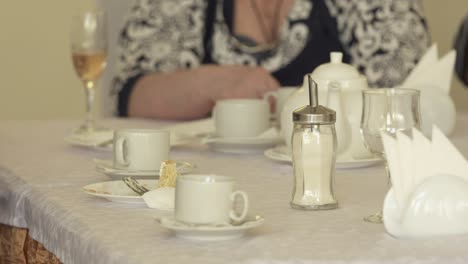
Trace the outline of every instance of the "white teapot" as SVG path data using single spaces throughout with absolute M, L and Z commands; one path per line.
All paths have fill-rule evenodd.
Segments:
M 336 130 L 338 141 L 338 159 L 362 159 L 371 157 L 371 153 L 366 149 L 362 141 L 360 133 L 360 122 L 362 110 L 362 96 L 361 91 L 368 88 L 367 79 L 354 68 L 350 65 L 342 62 L 342 52 L 331 52 L 330 56 L 331 62 L 318 66 L 312 73 L 312 77 L 318 86 L 318 96 L 319 102 L 327 102 L 327 107 L 337 111 L 337 119 Z M 308 97 L 307 80 L 305 75 L 302 87 L 292 94 L 285 103 L 281 115 L 281 132 L 288 147 L 291 148 L 291 138 L 293 129 L 292 112 L 298 108 L 308 104 Z M 330 93 L 333 89 L 333 96 L 328 96 L 330 87 Z

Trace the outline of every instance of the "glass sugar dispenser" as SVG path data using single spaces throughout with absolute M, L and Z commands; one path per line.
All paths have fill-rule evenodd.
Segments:
M 294 127 L 292 137 L 292 152 L 294 179 L 294 187 L 292 197 L 290 204 L 292 208 L 304 210 L 323 210 L 334 209 L 338 207 L 338 203 L 335 198 L 333 190 L 336 158 L 337 138 L 335 128 L 336 114 L 333 110 L 318 104 L 318 91 L 316 83 L 309 73 L 308 77 L 309 89 L 309 104 L 294 111 L 293 116 Z

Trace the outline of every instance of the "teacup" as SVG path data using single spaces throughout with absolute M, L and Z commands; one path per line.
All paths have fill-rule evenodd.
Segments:
M 228 224 L 232 222 L 241 222 L 245 220 L 249 206 L 248 196 L 245 192 L 240 190 L 234 191 L 235 181 L 234 177 L 215 175 L 182 175 L 177 177 L 175 196 L 175 218 L 179 221 L 187 224 L 198 225 L 211 225 Z M 234 202 L 237 196 L 242 197 L 243 207 L 242 212 L 238 215 L 234 210 Z
M 268 92 L 263 95 L 264 99 L 269 100 L 269 98 L 274 98 L 275 102 L 275 106 L 273 114 L 273 118 L 278 121 L 278 125 L 281 117 L 281 112 L 283 108 L 286 101 L 292 93 L 298 90 L 298 87 L 283 87 L 277 90 Z
M 122 129 L 114 131 L 114 137 L 113 141 L 114 145 L 113 158 L 113 164 L 115 169 L 123 169 L 131 171 L 151 171 L 158 170 L 162 161 L 169 159 L 170 143 L 170 131 L 149 129 Z
M 270 125 L 269 116 L 270 118 L 269 105 L 266 100 L 258 99 L 227 99 L 217 101 L 213 111 L 213 115 L 217 137 L 227 138 L 238 137 L 255 137 L 269 129 Z

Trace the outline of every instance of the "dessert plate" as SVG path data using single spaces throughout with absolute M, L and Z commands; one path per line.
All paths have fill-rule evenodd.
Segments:
M 246 153 L 262 152 L 266 149 L 276 145 L 282 142 L 282 138 L 278 137 L 268 137 L 264 138 L 260 137 L 231 138 L 222 138 L 211 135 L 202 139 L 202 143 L 207 145 L 215 151 L 227 153 L 233 153 L 237 154 Z
M 142 179 L 150 177 L 154 177 L 159 178 L 159 170 L 151 171 L 131 171 L 120 169 L 114 168 L 112 160 L 94 159 L 96 166 L 96 170 L 110 177 L 115 180 L 120 180 L 124 177 L 131 176 L 137 179 Z M 188 162 L 182 162 L 176 161 L 176 168 L 179 174 L 186 174 L 192 172 L 196 167 L 195 165 Z
M 346 169 L 359 168 L 368 167 L 379 163 L 382 159 L 375 157 L 367 159 L 342 159 L 336 161 L 336 169 Z M 271 148 L 264 151 L 264 155 L 268 158 L 272 160 L 287 163 L 292 163 L 292 159 L 286 146 L 285 145 L 282 145 Z
M 245 234 L 247 230 L 257 227 L 263 224 L 264 218 L 260 216 L 255 216 L 255 218 L 244 222 L 238 225 L 221 225 L 217 226 L 213 225 L 190 225 L 177 221 L 173 216 L 169 216 L 158 219 L 159 223 L 164 227 L 175 232 L 175 236 L 183 238 L 193 240 L 212 241 L 233 239 L 241 237 Z
M 109 181 L 91 184 L 87 185 L 82 188 L 84 192 L 90 195 L 103 198 L 113 202 L 120 203 L 142 205 L 146 205 L 142 197 L 133 191 L 122 181 L 117 180 L 115 181 Z M 138 181 L 150 190 L 156 189 L 159 180 L 140 180 Z

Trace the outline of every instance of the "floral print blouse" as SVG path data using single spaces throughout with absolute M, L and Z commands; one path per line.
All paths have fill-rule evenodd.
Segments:
M 116 109 L 119 115 L 127 116 L 127 103 L 134 85 L 139 78 L 145 74 L 153 72 L 170 72 L 179 69 L 188 69 L 197 67 L 203 64 L 239 64 L 260 66 L 271 72 L 274 77 L 284 86 L 301 85 L 304 75 L 313 71 L 318 65 L 328 62 L 330 51 L 341 51 L 344 55 L 344 60 L 354 66 L 367 77 L 370 87 L 391 87 L 401 83 L 430 45 L 430 38 L 425 21 L 421 1 L 414 0 L 295 0 L 286 20 L 280 27 L 279 42 L 276 47 L 260 56 L 247 52 L 238 45 L 239 37 L 232 34 L 234 0 L 137 0 L 132 6 L 119 39 L 119 54 L 116 74 L 111 94 L 116 97 Z

